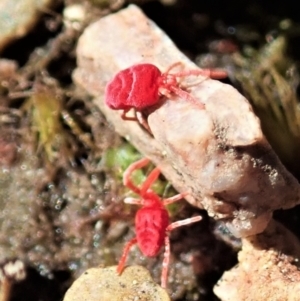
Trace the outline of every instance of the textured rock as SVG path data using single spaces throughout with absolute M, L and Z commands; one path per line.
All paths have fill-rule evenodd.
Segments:
M 224 274 L 214 290 L 217 296 L 223 301 L 253 301 L 264 301 L 268 300 L 277 301 L 295 301 L 299 300 L 300 292 L 300 276 L 299 265 L 300 247 L 298 239 L 286 229 L 279 224 L 272 222 L 264 233 L 253 237 L 243 239 L 243 248 L 239 255 L 239 265 Z
M 95 97 L 94 101 L 119 134 L 125 137 L 146 156 L 150 158 L 160 169 L 177 190 L 190 192 L 187 200 L 194 205 L 207 210 L 209 215 L 217 219 L 223 219 L 232 232 L 237 236 L 247 236 L 262 232 L 266 227 L 272 216 L 273 211 L 280 208 L 290 208 L 299 203 L 299 185 L 295 178 L 285 169 L 269 145 L 262 133 L 259 122 L 247 100 L 232 87 L 217 81 L 201 77 L 196 78 L 198 84 L 189 89 L 193 96 L 205 104 L 204 110 L 187 100 L 177 99 L 167 100 L 158 108 L 149 113 L 148 120 L 153 136 L 149 135 L 137 122 L 125 121 L 120 118 L 121 112 L 110 110 L 103 102 L 104 87 L 116 72 L 137 63 L 148 62 L 156 65 L 163 71 L 173 63 L 179 61 L 184 63 L 185 69 L 196 68 L 174 45 L 164 33 L 135 6 L 131 5 L 126 9 L 108 16 L 89 26 L 79 40 L 77 51 L 78 68 L 74 71 L 74 81 Z
M 163 289 L 152 280 L 149 273 L 145 268 L 138 266 L 132 266 L 125 269 L 121 276 L 117 275 L 116 270 L 116 265 L 108 268 L 92 268 L 88 270 L 74 282 L 70 289 L 67 292 L 63 301 L 80 301 L 84 300 L 95 301 L 132 301 L 136 300 L 145 301 L 171 301 L 165 290 Z
M 55 1 L 49 0 L 13 0 L 15 1 L 7 0 L 0 0 L 0 52 L 4 49 L 7 44 L 14 40 L 24 36 L 33 26 L 38 20 L 38 18 L 41 14 L 41 12 L 46 11 L 51 5 Z

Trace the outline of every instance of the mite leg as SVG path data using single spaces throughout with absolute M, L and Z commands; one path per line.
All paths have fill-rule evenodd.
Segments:
M 170 241 L 169 237 L 166 233 L 165 242 L 165 249 L 163 262 L 162 266 L 161 285 L 164 288 L 166 288 L 167 282 L 167 277 L 170 259 Z M 196 216 L 191 218 L 190 218 L 172 223 L 167 227 L 166 232 L 168 232 L 169 232 L 176 228 L 181 226 L 190 224 L 201 220 L 203 218 L 200 216 Z
M 165 240 L 165 250 L 163 258 L 162 269 L 161 280 L 161 284 L 162 288 L 166 288 L 167 284 L 167 280 L 168 270 L 170 259 L 170 240 L 168 236 L 169 235 L 166 235 Z
M 142 199 L 138 199 L 130 197 L 126 197 L 124 200 L 124 203 L 129 204 L 139 205 L 143 205 L 143 201 Z
M 118 265 L 117 269 L 117 273 L 120 275 L 122 272 L 124 268 L 125 262 L 131 247 L 135 244 L 137 243 L 137 238 L 135 237 L 128 242 L 124 248 L 123 253 Z
M 172 74 L 173 76 L 178 77 L 183 77 L 192 75 L 196 76 L 201 75 L 209 78 L 216 79 L 222 79 L 227 77 L 228 75 L 226 71 L 218 69 L 202 69 L 200 70 L 188 70 L 179 72 Z
M 158 177 L 161 171 L 157 168 L 151 171 L 151 172 L 147 177 L 141 186 L 141 188 L 136 187 L 132 182 L 130 177 L 132 173 L 136 170 L 141 168 L 147 165 L 150 161 L 148 158 L 143 158 L 131 164 L 126 170 L 123 175 L 123 184 L 129 188 L 136 193 L 141 195 L 142 194 L 148 190 L 153 183 L 154 182 L 155 182 Z
M 160 174 L 160 172 L 159 168 L 156 167 L 156 168 L 152 170 L 143 183 L 140 190 L 142 195 L 146 192 L 157 179 Z
M 160 87 L 159 88 L 159 95 L 164 96 L 168 99 L 172 99 L 172 91 L 168 90 L 170 89 L 165 88 L 162 86 Z
M 162 200 L 163 205 L 165 206 L 178 201 L 182 199 L 187 195 L 188 195 L 188 192 L 183 192 L 185 193 L 181 193 L 169 198 L 165 199 Z
M 225 78 L 228 76 L 226 71 L 217 69 L 203 69 L 201 70 L 190 70 L 179 72 L 172 74 L 173 76 L 178 77 L 183 77 L 192 75 L 196 76 L 200 75 L 211 78 L 216 79 L 220 79 Z M 180 87 L 172 86 L 171 85 L 170 90 L 175 94 L 183 99 L 191 101 L 201 109 L 205 109 L 205 105 L 187 92 L 183 90 Z M 188 86 L 184 86 L 185 90 Z M 163 89 L 160 93 L 164 93 Z
M 129 110 L 123 110 L 122 115 L 121 113 L 121 117 L 123 120 L 130 121 L 138 121 L 152 136 L 152 132 L 150 128 L 146 119 L 141 112 L 137 112 L 135 109 L 135 116 L 127 116 L 127 114 Z
M 144 128 L 145 129 L 149 132 L 149 134 L 153 136 L 152 133 L 152 132 L 150 128 L 146 118 L 145 117 L 142 112 L 140 112 L 136 111 L 135 116 L 136 114 L 136 119 Z
M 203 218 L 200 216 L 196 216 L 194 217 L 193 217 L 178 221 L 170 224 L 166 229 L 166 231 L 171 231 L 176 228 L 179 227 L 193 223 L 200 221 Z
M 190 101 L 200 108 L 201 110 L 205 108 L 205 106 L 201 101 L 194 97 L 188 92 L 185 91 L 180 88 L 173 86 L 171 86 L 170 89 L 172 92 L 181 98 L 185 100 Z
M 141 168 L 147 165 L 150 161 L 149 159 L 145 158 L 143 158 L 131 164 L 125 171 L 123 175 L 123 184 L 129 188 L 136 193 L 139 194 L 141 190 L 136 186 L 132 183 L 131 178 L 130 178 L 132 173 L 136 170 Z
M 164 96 L 168 99 L 171 99 L 175 97 L 171 94 L 173 93 L 179 97 L 183 99 L 191 102 L 201 109 L 202 111 L 205 107 L 205 106 L 201 101 L 194 97 L 188 92 L 184 90 L 179 87 L 174 86 L 170 86 L 169 89 L 169 90 L 165 88 L 161 87 L 159 89 L 159 94 Z
M 174 63 L 170 66 L 169 67 L 163 74 L 166 75 L 168 75 L 172 69 L 176 68 L 177 67 L 183 68 L 183 63 L 181 62 L 177 62 L 175 63 Z
M 138 121 L 136 116 L 132 117 L 133 116 L 128 117 L 130 116 L 127 116 L 127 114 L 129 110 L 123 110 L 122 115 L 121 113 L 121 117 L 123 120 L 132 121 Z

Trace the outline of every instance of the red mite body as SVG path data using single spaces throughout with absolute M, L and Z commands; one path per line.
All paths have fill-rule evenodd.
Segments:
M 179 61 L 178 63 L 172 64 L 163 74 L 155 65 L 146 63 L 134 65 L 117 73 L 110 82 L 106 85 L 105 92 L 105 102 L 112 110 L 123 110 L 122 118 L 126 120 L 137 120 L 139 117 L 127 117 L 126 114 L 130 109 L 134 109 L 135 113 L 140 112 L 147 108 L 157 104 L 162 97 L 172 98 L 172 93 L 184 99 L 189 100 L 196 104 L 199 108 L 203 109 L 205 105 L 196 99 L 183 89 L 179 82 L 179 78 L 187 76 L 196 76 L 200 75 L 212 78 L 219 79 L 227 77 L 227 72 L 220 70 L 206 69 L 181 71 L 172 73 L 171 70 L 182 65 Z M 141 123 L 141 118 L 139 120 Z
M 168 235 L 169 232 L 178 227 L 199 221 L 201 217 L 197 216 L 169 224 L 169 216 L 165 206 L 181 199 L 186 195 L 185 193 L 176 195 L 167 199 L 162 199 L 150 189 L 151 186 L 158 177 L 160 173 L 159 169 L 155 168 L 149 175 L 143 183 L 140 188 L 134 185 L 130 178 L 132 172 L 147 165 L 150 161 L 146 158 L 138 161 L 130 165 L 124 173 L 123 178 L 123 183 L 142 198 L 139 199 L 127 198 L 123 201 L 127 203 L 134 204 L 143 206 L 138 211 L 135 218 L 136 236 L 127 243 L 125 247 L 117 268 L 118 274 L 122 273 L 128 253 L 134 244 L 138 244 L 141 251 L 145 256 L 152 257 L 157 255 L 164 244 L 165 250 L 162 270 L 161 283 L 162 287 L 166 288 L 167 279 L 167 275 L 170 256 L 170 241 Z
M 127 110 L 134 108 L 138 110 L 142 110 L 146 107 L 151 106 L 157 103 L 159 98 L 159 80 L 161 73 L 157 67 L 151 64 L 138 64 L 119 72 L 106 86 L 105 99 L 106 103 L 111 109 L 118 110 Z
M 136 214 L 135 221 L 135 227 L 136 231 L 137 243 L 141 251 L 145 256 L 152 257 L 156 256 L 159 252 L 164 243 L 165 236 L 166 230 L 169 224 L 169 216 L 167 210 L 163 207 L 161 202 L 159 198 L 157 198 L 154 203 L 148 206 L 146 205 L 142 208 L 138 210 Z

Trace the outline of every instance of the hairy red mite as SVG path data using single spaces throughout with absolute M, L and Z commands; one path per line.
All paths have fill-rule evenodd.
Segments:
M 123 178 L 123 183 L 134 192 L 140 196 L 140 199 L 128 198 L 124 200 L 126 203 L 139 205 L 143 207 L 136 212 L 135 222 L 136 236 L 127 243 L 125 247 L 117 268 L 117 272 L 121 274 L 124 268 L 125 262 L 130 249 L 134 244 L 138 244 L 141 251 L 145 256 L 152 257 L 156 256 L 159 252 L 162 246 L 165 245 L 165 249 L 163 263 L 161 279 L 161 286 L 166 289 L 167 277 L 170 255 L 170 241 L 168 235 L 169 232 L 178 227 L 196 222 L 201 220 L 202 216 L 197 216 L 179 221 L 170 224 L 168 212 L 165 207 L 167 205 L 175 202 L 183 198 L 188 193 L 182 193 L 166 199 L 162 199 L 150 189 L 151 186 L 158 177 L 161 171 L 157 168 L 152 171 L 143 183 L 140 188 L 134 185 L 130 177 L 135 170 L 145 166 L 149 163 L 149 159 L 144 158 L 130 165 L 124 173 Z
M 216 79 L 219 79 L 227 77 L 227 72 L 220 70 L 208 69 L 183 71 L 172 73 L 171 70 L 177 67 L 183 66 L 181 62 L 173 63 L 163 74 L 158 68 L 152 64 L 146 63 L 134 65 L 117 73 L 110 82 L 106 85 L 105 94 L 105 102 L 112 110 L 123 110 L 122 118 L 126 120 L 137 120 L 137 118 L 127 117 L 126 114 L 130 109 L 141 112 L 147 108 L 157 104 L 163 96 L 170 98 L 174 94 L 184 99 L 192 101 L 203 109 L 204 105 L 199 101 L 193 97 L 180 85 L 179 78 L 192 75 L 196 76 L 201 75 Z

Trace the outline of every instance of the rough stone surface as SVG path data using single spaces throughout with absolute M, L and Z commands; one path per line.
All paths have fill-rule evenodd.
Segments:
M 116 272 L 116 265 L 108 268 L 92 268 L 88 270 L 74 282 L 70 289 L 67 292 L 63 301 L 80 301 L 84 300 L 95 301 L 132 301 L 136 300 L 145 301 L 171 301 L 166 291 L 163 289 L 151 279 L 149 272 L 144 268 L 140 266 L 132 266 L 125 269 L 120 277 Z
M 15 1 L 7 0 L 0 0 L 0 52 L 4 49 L 7 44 L 16 39 L 24 36 L 33 26 L 37 21 L 39 16 L 43 11 L 47 10 L 54 1 L 52 0 L 13 0 Z
M 116 72 L 137 63 L 148 62 L 156 65 L 163 71 L 173 63 L 179 61 L 184 63 L 185 69 L 196 68 L 174 45 L 166 35 L 135 6 L 131 5 L 126 9 L 101 19 L 87 28 L 79 40 L 77 51 L 78 68 L 74 71 L 74 81 L 94 97 L 94 101 L 119 134 L 125 137 L 142 153 L 154 162 L 177 190 L 190 192 L 187 200 L 194 205 L 207 210 L 210 216 L 224 220 L 231 231 L 237 236 L 243 237 L 263 232 L 272 216 L 273 211 L 280 208 L 290 208 L 299 203 L 299 185 L 295 178 L 285 169 L 269 145 L 262 133 L 259 120 L 254 114 L 250 105 L 246 99 L 230 86 L 214 80 L 198 77 L 199 84 L 189 89 L 193 96 L 205 104 L 205 109 L 201 110 L 194 104 L 186 100 L 178 99 L 167 100 L 158 108 L 149 113 L 148 121 L 153 137 L 136 122 L 121 120 L 121 111 L 114 111 L 105 106 L 103 98 L 105 85 Z
M 299 266 L 300 246 L 297 238 L 281 225 L 271 222 L 265 232 L 259 235 L 243 239 L 243 248 L 239 255 L 239 264 L 233 269 L 225 273 L 222 278 L 214 289 L 217 296 L 223 301 L 264 301 L 268 300 L 277 301 L 295 301 L 299 300 L 300 292 L 300 273 Z

